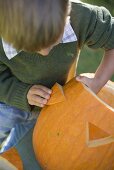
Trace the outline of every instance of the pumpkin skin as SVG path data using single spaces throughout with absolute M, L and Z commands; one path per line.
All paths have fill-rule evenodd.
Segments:
M 53 92 L 47 106 L 44 107 L 41 112 L 36 123 L 33 134 L 33 145 L 35 154 L 37 159 L 41 166 L 45 170 L 114 170 L 114 107 L 114 85 L 112 82 L 108 82 L 105 86 L 100 92 L 97 96 L 90 90 L 84 85 L 78 82 L 74 78 L 70 81 L 63 87 L 57 84 L 52 88 Z
M 23 170 L 23 167 L 21 159 L 16 149 L 14 148 L 12 148 L 7 151 L 1 154 L 0 155 L 0 162 L 2 162 L 2 166 L 0 163 L 0 170 Z M 1 169 L 2 168 L 4 169 Z

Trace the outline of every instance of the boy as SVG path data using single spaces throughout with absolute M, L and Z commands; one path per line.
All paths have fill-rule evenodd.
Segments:
M 96 73 L 93 79 L 79 76 L 75 79 L 82 82 L 89 86 L 96 94 L 110 78 L 114 71 L 114 19 L 107 9 L 83 3 L 79 1 L 71 2 L 68 0 L 43 0 L 45 1 L 37 0 L 11 0 L 13 1 L 5 0 L 0 2 L 0 32 L 1 36 L 0 47 L 0 110 L 0 142 L 3 143 L 7 139 L 7 145 L 4 144 L 1 151 L 3 151 L 16 144 L 34 124 L 38 114 L 32 114 L 36 111 L 39 113 L 42 107 L 44 107 L 50 97 L 51 92 L 50 88 L 57 82 L 63 85 L 71 78 L 75 76 L 76 64 L 80 51 L 85 44 L 92 48 L 104 48 L 105 52 L 103 60 Z

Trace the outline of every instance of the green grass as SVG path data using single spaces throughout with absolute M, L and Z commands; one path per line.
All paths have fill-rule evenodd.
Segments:
M 100 50 L 93 50 L 87 47 L 85 47 L 82 51 L 80 55 L 80 58 L 79 59 L 77 72 L 78 74 L 83 73 L 87 73 L 85 72 L 89 73 L 93 73 L 92 72 L 94 73 L 99 65 L 103 55 L 103 50 L 99 49 Z M 111 80 L 114 81 L 114 75 Z

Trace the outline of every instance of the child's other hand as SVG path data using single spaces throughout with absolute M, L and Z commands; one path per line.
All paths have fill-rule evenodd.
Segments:
M 78 76 L 77 75 L 76 80 L 83 83 L 89 87 L 93 92 L 97 94 L 101 89 L 102 88 L 101 85 L 100 80 L 96 78 L 89 78 L 85 76 Z
M 31 105 L 39 106 L 40 107 L 44 107 L 50 97 L 51 91 L 52 93 L 52 90 L 44 86 L 40 85 L 33 85 L 29 90 L 27 95 L 28 103 Z

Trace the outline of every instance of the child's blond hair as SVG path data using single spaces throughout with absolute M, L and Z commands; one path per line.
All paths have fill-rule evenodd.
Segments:
M 33 51 L 37 51 L 41 49 L 46 48 L 55 43 L 60 36 L 64 29 L 66 15 L 69 2 L 69 0 L 10 0 L 12 1 L 6 0 L 2 0 L 4 1 L 0 1 L 0 33 L 3 38 L 8 42 L 12 44 L 16 49 L 21 50 Z

